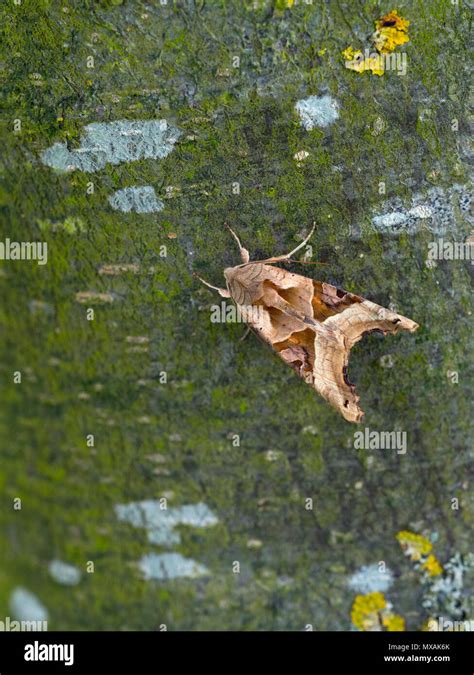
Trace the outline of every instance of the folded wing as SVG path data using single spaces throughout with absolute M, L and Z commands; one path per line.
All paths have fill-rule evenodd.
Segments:
M 258 283 L 258 291 L 254 285 L 251 294 L 245 294 L 250 303 L 242 309 L 243 317 L 252 329 L 273 348 L 286 363 L 349 421 L 360 422 L 364 414 L 359 405 L 359 398 L 347 375 L 350 349 L 366 334 L 375 331 L 394 334 L 401 330 L 414 332 L 419 325 L 405 317 L 354 294 L 346 292 L 331 285 L 316 281 L 263 264 L 258 274 L 251 279 L 252 284 Z

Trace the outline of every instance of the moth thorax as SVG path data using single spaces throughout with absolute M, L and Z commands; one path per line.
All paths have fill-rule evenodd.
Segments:
M 229 267 L 224 269 L 224 275 L 226 279 L 228 282 L 232 280 L 234 278 L 235 274 L 235 268 L 231 267 Z

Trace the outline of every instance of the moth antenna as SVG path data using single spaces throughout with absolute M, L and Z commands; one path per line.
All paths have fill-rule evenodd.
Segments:
M 306 244 L 313 234 L 316 227 L 316 223 L 314 220 L 313 225 L 311 230 L 305 239 L 294 249 L 288 253 L 280 256 L 275 256 L 259 262 L 271 263 L 276 262 L 287 260 L 289 259 Z
M 237 235 L 230 227 L 226 222 L 225 225 L 228 229 L 236 241 L 238 245 L 241 257 L 244 264 L 248 263 L 250 259 L 250 256 L 248 250 L 243 247 L 238 236 Z
M 212 285 L 208 282 L 203 279 L 198 275 L 195 273 L 193 273 L 193 277 L 194 276 L 200 280 L 203 284 L 212 289 L 217 291 L 221 296 L 222 297 L 226 298 L 230 298 L 230 292 L 226 289 L 219 288 Z
M 308 243 L 306 242 L 310 239 L 314 232 L 316 228 L 316 221 L 313 221 L 311 230 L 310 231 L 306 238 L 305 237 L 304 243 Z
M 328 265 L 328 263 L 321 262 L 317 261 L 311 261 L 301 260 L 287 259 L 287 262 L 291 262 L 300 264 L 315 265 Z
M 294 249 L 289 253 L 282 257 L 290 258 L 307 243 L 313 234 L 315 230 L 316 226 L 316 222 L 314 221 L 313 220 L 313 225 L 309 233 L 303 241 Z

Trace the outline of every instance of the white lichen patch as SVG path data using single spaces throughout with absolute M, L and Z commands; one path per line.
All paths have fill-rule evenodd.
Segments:
M 394 365 L 394 359 L 392 355 L 391 354 L 387 354 L 380 357 L 379 361 L 380 365 L 384 368 L 392 368 Z
M 339 103 L 329 95 L 322 96 L 313 96 L 297 101 L 295 108 L 299 115 L 303 126 L 306 130 L 310 130 L 316 127 L 326 127 L 333 123 L 339 116 Z
M 397 234 L 402 232 L 413 234 L 422 229 L 427 230 L 436 235 L 450 234 L 455 236 L 463 230 L 463 224 L 473 226 L 474 221 L 470 207 L 471 199 L 469 187 L 456 184 L 446 189 L 436 187 L 430 188 L 425 195 L 419 193 L 414 195 L 411 206 L 405 207 L 400 198 L 392 198 L 387 201 L 384 208 L 384 213 L 373 216 L 372 223 L 376 229 L 387 234 Z
M 272 449 L 265 452 L 265 459 L 270 462 L 278 461 L 281 458 L 282 454 L 281 452 Z
M 129 187 L 118 190 L 112 195 L 107 198 L 113 209 L 121 211 L 125 213 L 133 212 L 138 213 L 152 213 L 161 211 L 164 207 L 164 202 L 157 198 L 154 188 L 151 186 L 143 186 L 139 187 Z
M 48 566 L 48 570 L 53 579 L 64 586 L 75 586 L 81 581 L 81 572 L 74 565 L 70 565 L 60 560 L 52 560 Z
M 143 556 L 138 563 L 143 576 L 147 580 L 166 580 L 186 577 L 191 578 L 195 578 L 209 574 L 209 570 L 203 565 L 198 563 L 192 559 L 186 558 L 178 553 L 167 553 L 161 554 L 151 553 Z
M 76 301 L 82 304 L 106 304 L 114 302 L 114 296 L 107 292 L 83 291 L 76 293 L 75 297 Z
M 457 551 L 444 566 L 444 574 L 432 578 L 425 582 L 426 587 L 422 599 L 422 606 L 430 610 L 431 616 L 442 616 L 448 619 L 460 619 L 470 614 L 469 598 L 464 587 L 465 576 L 474 569 L 474 554 L 463 556 Z
M 70 150 L 65 143 L 55 143 L 42 153 L 42 161 L 48 166 L 63 172 L 77 170 L 88 172 L 94 172 L 104 168 L 107 163 L 116 164 L 146 159 L 161 159 L 167 156 L 172 150 L 181 133 L 178 129 L 168 124 L 165 119 L 158 120 L 138 121 L 123 120 L 107 123 L 94 123 L 87 125 L 79 148 Z
M 125 341 L 130 344 L 139 345 L 148 344 L 150 340 L 148 336 L 126 336 Z
M 429 205 L 423 204 L 414 207 L 409 210 L 408 214 L 416 218 L 424 219 L 429 218 L 433 216 L 433 209 Z
M 34 594 L 22 587 L 16 587 L 13 591 L 10 597 L 9 603 L 10 611 L 17 621 L 47 621 L 49 614 L 46 608 Z
M 408 219 L 407 213 L 402 212 L 393 212 L 373 217 L 372 221 L 374 225 L 377 229 L 383 229 L 387 230 L 398 227 L 406 223 Z
M 296 152 L 293 157 L 296 161 L 300 163 L 306 159 L 309 155 L 309 152 L 305 150 L 301 150 L 301 151 Z
M 50 575 L 57 583 L 68 586 L 73 586 L 79 584 L 81 577 L 81 571 L 76 567 L 57 559 L 50 561 L 48 568 Z
M 372 564 L 367 566 L 363 566 L 350 577 L 348 582 L 348 586 L 357 593 L 366 594 L 376 592 L 384 593 L 393 585 L 393 573 L 386 567 L 381 567 L 377 564 Z
M 114 506 L 118 519 L 129 523 L 136 527 L 141 527 L 146 529 L 150 543 L 168 546 L 179 544 L 181 540 L 179 532 L 174 529 L 179 525 L 185 525 L 202 528 L 217 525 L 218 519 L 214 514 L 205 504 L 201 503 L 177 507 L 165 508 L 166 503 L 160 500 L 144 500 L 146 501 Z
M 387 213 L 379 216 L 375 216 L 372 221 L 375 226 L 379 229 L 387 229 L 396 228 L 408 224 L 410 219 L 427 219 L 433 217 L 433 209 L 427 204 L 419 204 L 406 211 L 396 211 Z
M 140 271 L 140 265 L 136 263 L 126 263 L 122 264 L 107 264 L 101 265 L 98 271 L 99 275 L 103 275 L 116 276 L 128 273 L 138 274 Z

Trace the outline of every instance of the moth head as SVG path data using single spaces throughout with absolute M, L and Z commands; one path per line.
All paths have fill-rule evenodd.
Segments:
M 228 284 L 231 280 L 232 280 L 235 275 L 234 268 L 230 267 L 224 269 L 224 276 Z
M 235 268 L 231 267 L 228 267 L 224 269 L 224 275 L 226 283 L 227 290 L 232 294 L 231 288 L 233 284 L 233 282 L 235 278 Z
M 228 284 L 229 283 L 239 274 L 239 273 L 241 269 L 242 268 L 252 264 L 251 261 L 250 263 L 246 263 L 241 265 L 239 265 L 232 267 L 228 267 L 224 269 L 224 276 Z

